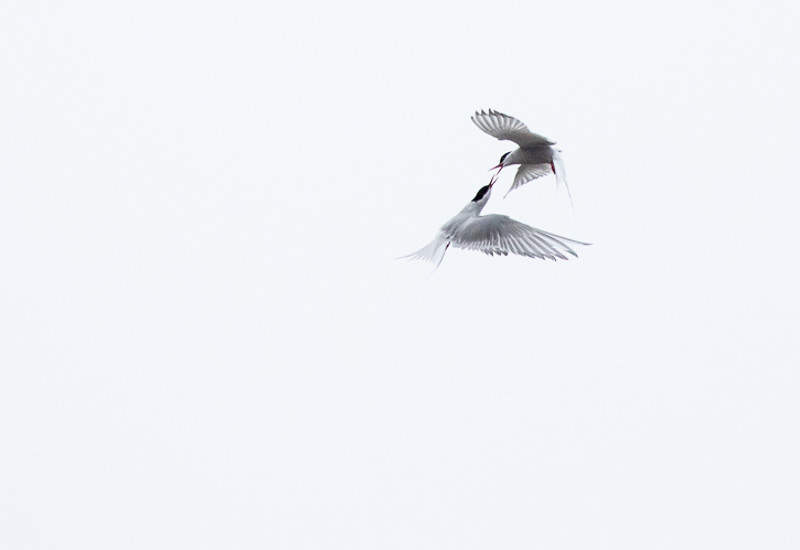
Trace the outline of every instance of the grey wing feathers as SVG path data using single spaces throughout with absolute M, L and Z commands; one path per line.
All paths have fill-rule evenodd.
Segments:
M 569 259 L 563 253 L 567 253 L 577 257 L 577 253 L 566 243 L 584 245 L 590 244 L 556 235 L 534 228 L 503 215 L 492 214 L 484 216 L 479 216 L 462 227 L 458 234 L 449 236 L 453 245 L 459 248 L 478 250 L 490 255 L 506 255 L 510 253 L 528 257 L 544 259 Z
M 506 195 L 521 186 L 537 178 L 553 173 L 553 170 L 550 164 L 521 164 L 517 171 L 512 185 Z
M 482 110 L 471 117 L 471 120 L 484 132 L 500 140 L 510 140 L 522 147 L 529 147 L 555 144 L 544 137 L 530 131 L 525 124 L 515 118 L 493 110 L 489 109 L 488 113 Z

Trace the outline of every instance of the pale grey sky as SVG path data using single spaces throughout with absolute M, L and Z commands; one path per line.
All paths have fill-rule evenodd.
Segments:
M 0 548 L 508 549 L 797 548 L 800 543 L 800 358 L 798 185 L 800 9 L 791 2 L 305 2 L 84 2 L 73 4 L 33 1 L 3 7 L 0 19 L 0 143 L 0 356 L 4 376 L 0 391 Z M 502 198 L 514 172 L 505 172 L 485 212 L 502 212 L 536 227 L 594 243 L 574 260 L 556 263 L 451 250 L 438 271 L 392 259 L 418 249 L 489 180 L 487 171 L 510 146 L 484 135 L 468 118 L 481 107 L 510 113 L 562 147 L 576 212 L 550 176 Z

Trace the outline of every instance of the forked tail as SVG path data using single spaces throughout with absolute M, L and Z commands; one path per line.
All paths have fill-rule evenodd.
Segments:
M 565 166 L 559 151 L 554 148 L 553 151 L 553 163 L 552 167 L 556 177 L 557 185 L 563 184 L 567 191 L 572 208 L 574 212 L 574 205 L 569 187 L 566 180 Z
M 450 241 L 440 234 L 433 240 L 433 241 L 421 249 L 411 254 L 397 258 L 398 259 L 422 260 L 437 264 L 434 270 L 438 268 L 442 261 L 446 251 L 449 246 Z

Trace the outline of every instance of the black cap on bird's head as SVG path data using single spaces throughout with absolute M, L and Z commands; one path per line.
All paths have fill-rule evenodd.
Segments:
M 480 188 L 475 197 L 471 202 L 477 202 L 481 200 L 486 194 L 489 190 L 491 185 L 487 185 Z
M 510 151 L 505 153 L 501 156 L 499 163 L 494 167 L 489 170 L 499 169 L 498 168 L 502 169 L 504 165 L 504 161 L 508 156 L 511 152 Z
M 475 197 L 471 202 L 477 202 L 484 198 L 496 181 L 496 177 L 492 177 L 489 184 L 484 186 L 480 188 Z

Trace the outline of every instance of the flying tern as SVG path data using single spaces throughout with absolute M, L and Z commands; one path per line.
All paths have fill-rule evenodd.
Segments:
M 479 215 L 491 196 L 491 190 L 498 177 L 496 173 L 488 185 L 481 187 L 473 200 L 439 229 L 433 241 L 420 250 L 402 258 L 426 260 L 435 263 L 437 268 L 441 263 L 448 248 L 452 245 L 457 248 L 481 251 L 491 256 L 496 254 L 505 256 L 510 253 L 533 258 L 546 259 L 568 259 L 564 252 L 577 257 L 576 253 L 569 245 L 590 245 L 583 242 L 559 236 L 527 225 L 504 215 L 495 214 Z
M 520 165 L 515 176 L 513 183 L 506 195 L 515 189 L 537 178 L 553 173 L 556 177 L 557 184 L 562 182 L 567 190 L 571 204 L 572 198 L 566 181 L 564 164 L 560 154 L 560 149 L 554 147 L 555 143 L 540 135 L 531 132 L 524 123 L 515 118 L 489 108 L 488 112 L 481 111 L 474 114 L 471 118 L 475 125 L 486 133 L 500 140 L 509 140 L 515 142 L 519 147 L 502 155 L 499 164 L 490 170 L 498 169 L 498 174 L 507 165 Z

